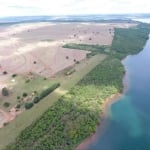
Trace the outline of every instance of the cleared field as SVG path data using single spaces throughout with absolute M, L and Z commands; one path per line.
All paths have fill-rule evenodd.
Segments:
M 25 52 L 24 53 L 22 48 L 21 50 L 10 56 L 3 57 L 3 59 L 0 59 L 0 66 L 1 64 L 0 72 L 1 70 L 0 78 L 2 79 L 10 76 L 15 73 L 20 74 L 31 72 L 47 77 L 49 77 L 66 68 L 75 64 L 74 60 L 79 61 L 80 61 L 86 58 L 86 56 L 87 52 L 83 51 L 77 51 L 73 50 L 65 51 L 67 50 L 60 48 L 62 47 L 55 47 L 51 46 L 51 47 L 42 48 L 38 48 L 31 51 Z M 4 76 L 3 72 L 7 71 L 7 75 Z M 28 47 L 27 47 L 23 49 L 25 50 L 28 50 Z
M 24 24 L 14 25 L 3 28 L 0 29 L 0 41 L 1 39 L 0 46 L 0 76 L 1 88 L 5 84 L 5 80 L 7 80 L 13 73 L 22 74 L 32 72 L 42 76 L 48 77 L 52 76 L 56 73 L 66 68 L 75 64 L 75 61 L 80 61 L 86 58 L 86 54 L 89 52 L 83 51 L 77 51 L 73 49 L 67 50 L 64 48 L 62 46 L 68 43 L 88 44 L 111 45 L 113 39 L 114 33 L 114 27 L 120 27 L 127 28 L 135 24 L 126 24 L 120 23 L 112 24 L 80 23 L 62 23 L 58 24 L 46 23 L 32 23 L 30 24 Z M 3 72 L 7 72 L 8 73 L 4 76 Z
M 57 89 L 51 94 L 45 98 L 43 99 L 45 100 L 41 101 L 31 109 L 21 114 L 13 121 L 1 130 L 0 131 L 0 149 L 4 148 L 5 146 L 14 141 L 14 140 L 24 128 L 28 126 L 38 118 L 51 106 L 57 101 L 59 97 L 60 97 L 64 94 L 70 89 L 89 72 L 97 65 L 103 60 L 106 58 L 106 55 L 97 55 L 87 60 L 82 61 L 81 63 L 75 66 L 76 72 L 74 73 L 70 76 L 60 75 L 57 77 L 57 75 L 55 79 L 61 83 L 61 87 Z

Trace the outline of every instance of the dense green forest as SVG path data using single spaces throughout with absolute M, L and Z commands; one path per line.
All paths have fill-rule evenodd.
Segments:
M 106 98 L 116 93 L 121 92 L 123 87 L 122 82 L 122 78 L 124 74 L 124 68 L 121 63 L 120 59 L 130 54 L 134 54 L 140 51 L 144 45 L 148 36 L 149 31 L 149 26 L 144 24 L 128 29 L 115 29 L 115 36 L 112 45 L 111 50 L 109 54 L 110 56 L 97 66 L 78 83 L 75 87 L 71 89 L 69 93 L 62 97 L 40 117 L 37 121 L 32 123 L 29 127 L 22 131 L 21 133 L 15 141 L 15 142 L 7 146 L 6 150 L 63 150 L 72 150 L 86 138 L 96 131 L 96 127 L 100 122 L 101 107 Z
M 123 28 L 116 28 L 115 31 L 115 35 L 112 43 L 111 50 L 111 54 L 119 59 L 122 59 L 128 55 L 133 54 L 135 54 L 141 51 L 142 50 L 145 43 L 148 38 L 148 34 L 150 33 L 150 26 L 146 24 L 142 24 L 142 23 L 137 26 L 130 28 L 125 29 Z
M 110 48 L 109 47 L 109 46 L 100 45 L 96 45 L 84 44 L 69 43 L 67 44 L 66 44 L 62 47 L 65 48 L 71 49 L 84 50 L 92 52 L 88 54 L 88 56 L 92 56 L 97 54 L 98 53 L 108 53 Z
M 67 44 L 66 44 L 62 47 L 67 48 L 71 49 L 69 48 L 73 49 L 82 50 L 92 51 L 103 52 L 105 50 L 106 46 L 95 45 L 83 44 L 69 43 Z

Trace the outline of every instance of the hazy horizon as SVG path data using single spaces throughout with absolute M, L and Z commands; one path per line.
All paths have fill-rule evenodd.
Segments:
M 145 14 L 150 13 L 149 7 L 150 3 L 148 0 L 144 0 L 140 1 L 135 0 L 129 1 L 131 0 L 107 0 L 103 1 L 95 0 L 83 0 L 85 1 L 77 0 L 63 0 L 61 1 L 57 0 L 53 1 L 45 0 L 21 0 L 23 1 L 15 0 L 0 0 L 0 6 L 1 12 L 0 17 L 21 16 L 56 16 L 77 15 L 94 15 L 99 14 L 103 15 L 108 14 L 136 14 L 143 13 Z

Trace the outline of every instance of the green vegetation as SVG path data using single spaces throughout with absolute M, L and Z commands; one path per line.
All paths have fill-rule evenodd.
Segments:
M 98 65 L 78 83 L 75 87 L 70 90 L 70 92 L 60 99 L 50 108 L 44 113 L 44 115 L 29 127 L 23 131 L 20 135 L 16 140 L 16 143 L 11 145 L 6 148 L 10 150 L 31 149 L 57 149 L 62 150 L 66 149 L 67 150 L 75 148 L 77 144 L 78 144 L 85 138 L 93 133 L 96 129 L 96 125 L 99 123 L 100 107 L 104 100 L 109 96 L 113 94 L 121 91 L 122 87 L 122 78 L 124 70 L 122 65 L 119 60 L 115 59 L 106 59 L 102 64 Z
M 107 52 L 109 49 L 109 47 L 107 46 L 96 45 L 82 44 L 68 43 L 70 44 L 66 44 L 62 47 L 64 48 L 75 49 L 80 50 L 84 50 L 92 52 L 88 54 L 88 56 L 92 56 L 97 54 L 98 53 L 107 53 Z
M 21 97 L 19 96 L 17 96 L 18 101 Z
M 53 105 L 38 119 L 34 122 L 27 128 L 21 132 L 21 134 L 17 137 L 15 142 L 5 148 L 8 150 L 23 150 L 27 149 L 34 150 L 40 149 L 61 150 L 71 150 L 75 148 L 81 141 L 92 134 L 96 129 L 97 124 L 100 122 L 99 117 L 101 113 L 101 107 L 106 98 L 114 94 L 122 91 L 122 78 L 124 74 L 124 69 L 122 64 L 120 60 L 126 56 L 130 54 L 134 54 L 140 51 L 144 45 L 146 41 L 148 34 L 150 30 L 149 26 L 142 24 L 135 27 L 128 29 L 115 29 L 115 36 L 112 44 L 111 51 L 108 53 L 109 57 L 100 64 L 99 64 L 89 73 L 74 86 L 66 95 L 62 97 Z M 137 41 L 140 41 L 140 44 L 137 44 Z M 93 52 L 99 53 L 98 50 Z M 105 51 L 101 51 L 102 53 Z
M 34 104 L 31 102 L 27 102 L 29 103 L 25 103 L 25 108 L 28 109 L 32 108 Z
M 22 96 L 23 97 L 27 97 L 29 95 L 27 93 L 23 93 Z
M 146 24 L 139 24 L 138 26 L 126 29 L 120 28 L 116 28 L 115 31 L 115 35 L 112 44 L 111 49 L 112 55 L 120 59 L 122 59 L 128 55 L 133 54 L 135 54 L 139 52 L 143 49 L 143 45 L 144 46 L 147 39 L 148 39 L 148 35 L 150 31 L 150 26 Z
M 111 47 L 107 46 L 96 45 L 82 44 L 78 44 L 72 43 L 66 44 L 62 47 L 67 48 L 68 48 L 80 50 L 86 50 L 92 52 L 87 55 L 88 56 L 92 56 L 97 54 L 98 53 L 102 53 L 107 54 L 119 59 L 122 59 L 128 55 L 133 54 L 135 54 L 141 51 L 142 50 L 145 43 L 148 38 L 148 35 L 150 31 L 150 26 L 147 24 L 142 23 L 132 28 L 116 28 L 115 30 L 115 34 Z
M 9 89 L 4 87 L 2 90 L 2 94 L 5 95 L 6 95 L 6 97 L 4 101 L 7 102 L 11 102 L 10 105 L 10 107 L 13 107 L 19 103 L 22 109 L 23 107 L 24 109 L 24 99 L 26 99 L 30 101 L 32 101 L 32 98 L 34 97 L 49 87 L 53 86 L 53 85 L 58 82 L 53 80 L 47 79 L 49 80 L 43 80 L 43 77 L 38 76 L 33 74 L 31 78 L 28 78 L 28 76 L 19 76 L 21 75 L 14 76 L 16 77 L 12 79 L 12 77 L 7 81 L 7 85 L 13 88 Z M 4 110 L 9 110 L 5 108 L 7 107 L 3 107 L 4 106 L 3 103 L 4 103 L 2 100 L 0 104 L 2 106 Z M 31 95 L 35 92 L 33 91 L 37 91 L 37 93 L 36 93 L 33 95 Z M 27 82 L 28 81 L 30 82 Z
M 41 116 L 42 116 L 44 112 L 56 102 L 58 101 L 58 99 L 68 91 L 80 80 L 97 65 L 103 61 L 106 57 L 107 56 L 103 54 L 99 54 L 80 62 L 80 64 L 74 66 L 76 70 L 71 76 L 65 76 L 63 71 L 61 74 L 57 74 L 53 80 L 57 81 L 57 82 L 61 83 L 61 87 L 53 92 L 51 94 L 46 97 L 31 109 L 22 113 L 23 114 L 18 115 L 18 117 L 1 130 L 0 131 L 0 149 L 4 149 L 7 145 L 15 141 L 16 138 L 20 133 L 23 130 L 34 122 Z M 52 79 L 47 78 L 45 82 L 43 78 L 34 76 L 34 78 L 27 84 L 25 83 L 25 79 L 22 77 L 18 75 L 15 79 L 15 89 L 19 92 L 17 93 L 16 93 L 14 98 L 10 99 L 12 104 L 13 100 L 18 96 L 22 95 L 23 92 L 32 93 L 29 91 L 33 91 L 36 95 L 40 93 L 40 89 L 44 89 L 48 88 L 48 85 L 52 84 Z M 22 99 L 20 99 L 16 101 L 20 101 Z M 22 86 L 26 86 L 22 88 L 21 89 Z M 21 84 L 16 84 L 16 83 L 20 83 Z M 11 81 L 10 79 L 10 83 L 12 83 Z
M 8 96 L 9 94 L 9 92 L 7 88 L 5 87 L 3 88 L 2 89 L 2 95 L 4 96 Z
M 39 95 L 33 98 L 33 101 L 25 103 L 25 108 L 28 109 L 32 108 L 34 105 L 35 104 L 37 103 L 44 98 L 54 91 L 54 90 L 60 86 L 60 83 L 56 83 L 52 85 L 46 89 L 45 89 L 42 91 L 41 92 Z M 23 93 L 23 97 L 26 97 L 27 95 L 27 93 Z
M 13 74 L 12 76 L 14 79 L 17 75 L 18 74 Z
M 33 100 L 33 101 L 35 104 L 39 102 L 40 100 L 40 98 L 39 97 L 35 97 Z
M 59 84 L 61 83 L 56 83 L 54 84 L 48 88 L 42 91 L 39 96 L 39 99 L 42 99 L 48 95 L 52 92 L 61 85 Z
M 4 105 L 4 107 L 9 107 L 10 105 L 10 103 L 6 102 L 2 105 Z

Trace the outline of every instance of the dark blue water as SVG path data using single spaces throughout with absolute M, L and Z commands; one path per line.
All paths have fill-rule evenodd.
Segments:
M 99 129 L 99 135 L 96 141 L 90 145 L 89 150 L 150 150 L 150 38 L 146 44 L 144 49 L 139 54 L 132 56 L 127 57 L 123 62 L 127 72 L 126 76 L 128 80 L 126 81 L 128 86 L 127 90 L 122 98 L 110 106 L 109 110 L 109 114 L 103 124 Z

